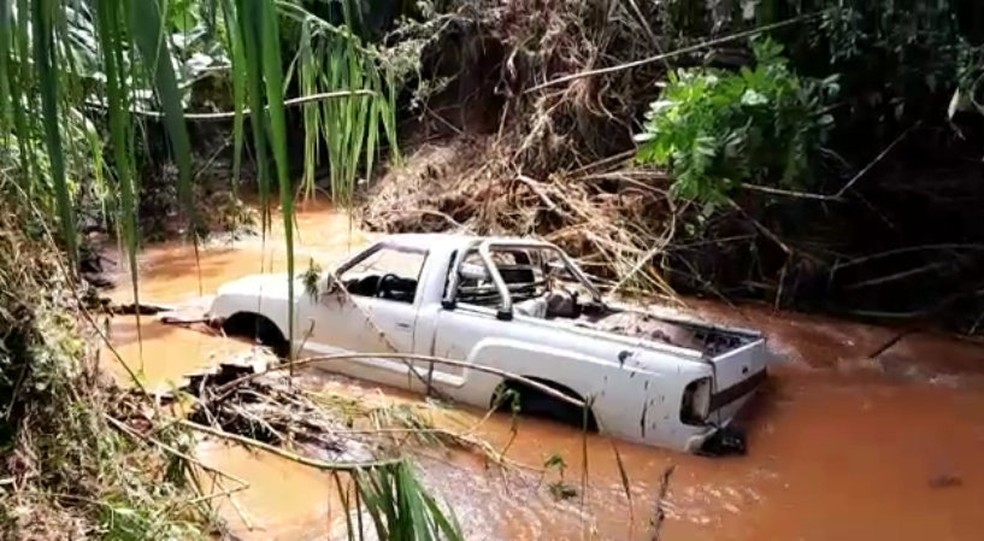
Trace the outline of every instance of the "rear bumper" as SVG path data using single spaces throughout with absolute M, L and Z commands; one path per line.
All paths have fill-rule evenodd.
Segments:
M 763 368 L 759 371 L 738 383 L 730 387 L 719 390 L 711 396 L 710 405 L 710 411 L 713 413 L 725 408 L 737 401 L 750 395 L 767 379 L 767 370 Z
M 747 403 L 757 390 L 767 378 L 767 371 L 763 369 L 753 375 L 730 387 L 720 390 L 711 396 L 711 418 L 717 422 L 713 425 L 708 426 L 702 431 L 691 436 L 685 444 L 685 452 L 698 453 L 713 436 L 723 429 L 730 427 L 735 416 Z

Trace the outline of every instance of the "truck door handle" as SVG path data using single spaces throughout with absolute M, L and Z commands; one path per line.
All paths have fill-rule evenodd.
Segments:
M 411 329 L 411 324 L 406 322 L 397 322 L 396 325 L 397 328 L 408 330 Z

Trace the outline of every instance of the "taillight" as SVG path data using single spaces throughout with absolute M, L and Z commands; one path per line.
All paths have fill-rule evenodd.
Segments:
M 712 381 L 710 377 L 706 377 L 690 382 L 686 387 L 683 394 L 680 418 L 683 423 L 693 425 L 703 425 L 709 416 L 709 410 L 711 399 L 711 395 Z

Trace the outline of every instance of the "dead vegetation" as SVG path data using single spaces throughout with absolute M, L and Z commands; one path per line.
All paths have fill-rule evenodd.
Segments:
M 461 107 L 487 107 L 502 100 L 503 106 L 495 111 L 498 122 L 483 135 L 457 135 L 438 144 L 424 144 L 407 161 L 407 167 L 394 169 L 371 191 L 362 221 L 372 229 L 390 232 L 461 230 L 479 234 L 537 235 L 552 241 L 579 258 L 586 269 L 610 284 L 673 295 L 659 268 L 650 264 L 675 236 L 679 210 L 667 195 L 668 177 L 661 171 L 634 167 L 632 138 L 640 111 L 659 95 L 658 81 L 664 76 L 668 64 L 656 61 L 640 68 L 599 77 L 575 78 L 568 83 L 547 88 L 537 88 L 557 77 L 647 57 L 668 44 L 649 23 L 658 19 L 660 8 L 656 3 L 567 0 L 540 0 L 529 2 L 502 2 L 490 0 L 459 10 L 457 16 L 465 22 L 449 31 L 444 49 L 465 53 L 440 53 L 432 61 L 435 71 L 478 70 L 493 74 L 478 82 L 479 88 L 458 89 L 458 94 L 479 95 L 459 103 Z M 436 127 L 454 121 L 454 114 Z M 471 78 L 459 84 L 477 84 Z M 472 134 L 475 126 L 464 126 Z
M 674 220 L 651 220 L 653 216 L 672 217 L 675 210 L 660 186 L 664 177 L 658 173 L 623 169 L 621 163 L 591 165 L 572 172 L 559 172 L 539 181 L 512 167 L 508 146 L 491 138 L 453 140 L 447 147 L 426 145 L 409 158 L 409 168 L 394 172 L 377 187 L 361 217 L 368 228 L 385 232 L 436 231 L 456 231 L 494 235 L 539 235 L 578 257 L 585 270 L 613 285 L 630 279 L 637 288 L 672 294 L 658 270 L 646 264 L 673 235 Z M 623 186 L 616 190 L 607 190 L 603 184 Z M 461 158 L 468 155 L 475 156 L 473 162 Z
M 499 450 L 479 435 L 482 427 L 501 404 L 496 403 L 478 420 L 460 417 L 441 400 L 406 401 L 380 396 L 378 400 L 340 391 L 322 378 L 317 369 L 309 370 L 314 365 L 361 358 L 381 356 L 399 360 L 463 365 L 467 362 L 413 354 L 395 353 L 353 353 L 311 357 L 282 363 L 265 348 L 256 347 L 200 373 L 188 375 L 188 383 L 179 391 L 193 397 L 193 403 L 182 424 L 200 432 L 250 447 L 264 450 L 306 465 L 335 472 L 347 472 L 400 464 L 413 451 L 458 449 L 477 454 L 488 464 L 506 468 L 537 469 L 506 457 L 509 443 Z M 537 382 L 492 367 L 469 367 L 515 380 L 558 399 L 583 408 L 584 403 Z M 500 400 L 508 400 L 512 395 L 505 394 Z
M 704 46 L 684 39 L 669 9 L 683 9 L 683 3 L 540 0 L 525 2 L 484 1 L 457 7 L 436 52 L 426 59 L 427 75 L 458 77 L 457 82 L 418 110 L 418 138 L 426 141 L 406 161 L 368 189 L 361 218 L 367 228 L 382 232 L 465 231 L 480 234 L 536 235 L 556 243 L 580 259 L 588 271 L 620 290 L 673 295 L 673 290 L 726 299 L 753 299 L 773 305 L 883 321 L 935 319 L 965 331 L 981 331 L 984 310 L 980 270 L 984 245 L 946 225 L 956 220 L 968 224 L 982 197 L 977 183 L 939 182 L 940 165 L 924 155 L 973 154 L 968 141 L 955 143 L 938 128 L 910 127 L 902 144 L 895 142 L 860 160 L 853 171 L 840 159 L 817 194 L 743 184 L 715 211 L 667 195 L 672 181 L 665 172 L 636 165 L 633 138 L 668 69 L 691 66 L 740 67 L 752 61 L 746 42 L 754 30 L 728 35 L 727 25 L 715 29 Z M 960 183 L 959 197 L 949 194 Z M 940 146 L 950 139 L 948 154 Z M 953 165 L 944 174 L 953 179 Z
M 207 373 L 192 375 L 184 391 L 196 398 L 187 420 L 195 429 L 245 445 L 261 448 L 295 461 L 314 460 L 329 465 L 324 468 L 340 471 L 398 462 L 404 458 L 406 445 L 449 447 L 477 450 L 493 456 L 493 449 L 464 430 L 459 432 L 436 426 L 433 419 L 441 408 L 427 403 L 366 399 L 343 393 L 326 385 L 316 374 L 302 373 L 292 376 L 280 367 L 276 370 L 277 359 L 261 348 L 255 348 L 237 358 L 229 359 Z

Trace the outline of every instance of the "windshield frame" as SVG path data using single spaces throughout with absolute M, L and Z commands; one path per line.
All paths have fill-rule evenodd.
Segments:
M 466 247 L 456 253 L 449 271 L 448 283 L 442 305 L 448 309 L 455 306 L 460 284 L 460 272 L 466 258 L 472 250 L 476 250 L 484 264 L 499 296 L 500 301 L 496 316 L 500 319 L 511 319 L 513 315 L 513 307 L 512 296 L 492 256 L 493 249 L 521 249 L 545 251 L 558 256 L 563 266 L 578 283 L 588 291 L 595 303 L 603 304 L 602 295 L 597 288 L 569 256 L 554 244 L 542 241 L 497 239 L 486 239 L 472 242 Z

